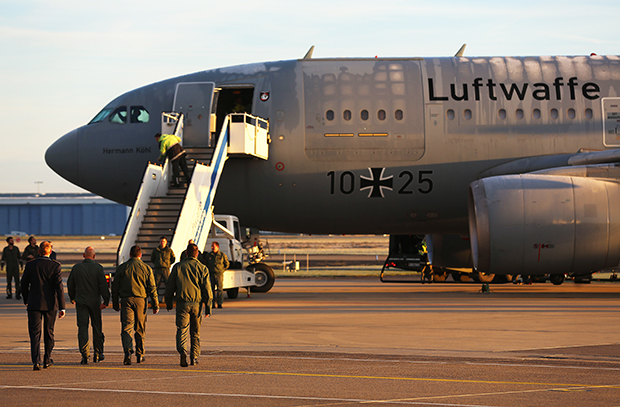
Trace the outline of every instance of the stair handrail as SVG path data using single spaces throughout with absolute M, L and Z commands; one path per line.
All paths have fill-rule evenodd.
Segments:
M 144 175 L 133 206 L 127 221 L 125 229 L 117 251 L 117 266 L 130 259 L 130 249 L 135 244 L 149 204 L 151 197 L 166 194 L 168 190 L 169 182 L 168 160 L 166 160 L 163 165 L 148 163 Z
M 213 218 L 213 203 L 225 161 L 227 157 L 227 148 L 229 137 L 229 128 L 230 118 L 226 116 L 209 166 L 196 163 L 185 197 L 170 246 L 175 253 L 181 253 L 187 246 L 188 239 L 193 239 L 199 248 L 205 247 Z
M 167 194 L 169 188 L 170 168 L 169 160 L 166 158 L 163 165 L 148 163 L 130 215 L 127 220 L 124 233 L 117 250 L 117 266 L 130 259 L 130 249 L 135 244 L 147 210 L 149 202 L 153 196 L 163 196 Z M 176 121 L 173 134 L 182 138 L 184 124 L 183 123 L 183 114 L 172 112 L 162 112 L 162 131 L 165 131 L 164 123 L 168 123 L 164 119 L 171 119 Z

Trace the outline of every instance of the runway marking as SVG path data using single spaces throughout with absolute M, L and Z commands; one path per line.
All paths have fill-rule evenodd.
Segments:
M 491 396 L 514 394 L 522 394 L 539 392 L 554 391 L 588 391 L 588 387 L 570 388 L 542 389 L 538 389 L 515 391 L 491 392 L 483 393 L 457 394 L 453 395 L 435 396 L 429 396 L 412 398 L 398 399 L 390 399 L 389 401 L 395 402 L 404 401 L 431 400 L 429 399 L 455 398 L 468 397 Z
M 493 406 L 486 406 L 478 404 L 474 405 L 465 404 L 443 403 L 433 403 L 413 400 L 409 401 L 378 400 L 337 398 L 325 397 L 295 396 L 269 395 L 247 394 L 208 393 L 184 392 L 174 392 L 143 390 L 102 389 L 73 388 L 61 387 L 14 386 L 6 386 L 0 385 L 0 389 L 17 389 L 40 390 L 76 391 L 87 392 L 128 393 L 158 395 L 193 396 L 229 397 L 292 400 L 329 401 L 338 402 L 384 404 L 397 404 L 426 405 L 462 407 L 495 407 Z
M 538 364 L 514 363 L 500 363 L 470 362 L 466 360 L 460 361 L 437 361 L 427 360 L 427 361 L 388 359 L 366 358 L 338 357 L 321 357 L 283 356 L 251 355 L 225 354 L 216 352 L 214 353 L 201 355 L 202 358 L 228 358 L 275 359 L 301 360 L 334 361 L 369 362 L 389 363 L 412 364 L 447 365 L 465 364 L 475 366 L 496 366 L 517 367 L 536 368 L 559 369 L 591 370 L 612 371 L 619 371 L 620 367 L 607 367 L 585 366 Z M 579 362 L 587 362 L 616 364 L 620 363 L 615 360 L 600 360 L 578 359 Z M 159 353 L 150 355 L 153 357 L 177 357 L 178 353 L 172 354 Z M 27 351 L 17 352 L 13 350 L 5 351 L 0 351 L 0 354 L 6 353 L 9 354 L 22 353 L 30 355 L 30 350 L 28 347 Z M 521 358 L 521 360 L 527 360 L 539 362 L 545 360 L 540 358 Z M 124 354 L 111 352 L 105 355 L 119 356 Z M 568 361 L 565 359 L 556 359 L 562 362 Z M 468 359 L 464 355 L 462 359 Z
M 520 385 L 576 388 L 581 387 L 588 388 L 597 388 L 620 389 L 620 385 L 599 385 L 577 384 L 549 383 L 505 381 L 481 380 L 428 378 L 385 376 L 347 375 L 310 373 L 274 372 L 246 371 L 237 371 L 203 370 L 198 369 L 190 371 L 193 373 L 212 373 L 222 375 L 253 375 L 297 377 L 331 378 L 352 379 L 382 380 L 403 381 L 415 381 L 426 382 L 480 384 Z M 175 368 L 117 367 L 112 367 L 94 366 L 90 367 L 66 366 L 55 365 L 53 369 L 79 369 L 102 370 L 131 371 L 177 372 L 181 372 L 188 373 L 188 369 Z M 0 367 L 26 367 L 30 368 L 30 365 L 0 365 Z

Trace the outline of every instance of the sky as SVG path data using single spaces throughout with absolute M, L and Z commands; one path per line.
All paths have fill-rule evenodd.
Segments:
M 315 58 L 346 57 L 421 57 L 454 55 L 463 43 L 467 43 L 465 56 L 584 55 L 620 55 L 620 2 L 603 0 L 523 1 L 412 0 L 344 1 L 339 0 L 296 2 L 288 0 L 235 1 L 209 0 L 171 1 L 115 0 L 98 1 L 84 0 L 0 0 L 0 155 L 0 193 L 25 193 L 86 192 L 64 180 L 46 166 L 44 152 L 54 141 L 70 131 L 89 122 L 106 104 L 120 94 L 147 84 L 188 73 L 246 63 L 302 58 L 313 44 Z

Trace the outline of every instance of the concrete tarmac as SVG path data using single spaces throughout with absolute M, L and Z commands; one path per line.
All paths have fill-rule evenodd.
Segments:
M 236 300 L 225 300 L 224 308 L 202 322 L 202 353 L 199 365 L 181 369 L 175 345 L 174 312 L 161 311 L 158 315 L 148 314 L 145 364 L 122 365 L 119 314 L 111 309 L 104 310 L 104 331 L 106 335 L 106 361 L 81 367 L 74 308 L 70 305 L 67 316 L 56 324 L 55 366 L 37 373 L 31 370 L 25 306 L 16 300 L 0 299 L 0 396 L 3 405 L 47 405 L 58 402 L 67 405 L 162 403 L 168 404 L 276 406 L 345 406 L 365 404 L 451 406 L 620 406 L 620 283 L 606 283 L 520 286 L 492 284 L 490 294 L 479 293 L 480 285 L 434 284 L 382 284 L 376 278 L 280 279 L 270 292 L 246 298 L 243 289 Z

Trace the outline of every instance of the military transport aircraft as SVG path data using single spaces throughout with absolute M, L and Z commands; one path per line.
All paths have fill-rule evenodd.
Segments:
M 620 56 L 369 58 L 313 59 L 310 51 L 304 58 L 212 69 L 161 81 L 128 92 L 111 101 L 89 123 L 64 135 L 46 150 L 46 163 L 65 179 L 96 194 L 132 206 L 148 161 L 155 162 L 159 154 L 154 134 L 161 131 L 161 113 L 182 110 L 186 117 L 183 146 L 210 146 L 211 133 L 218 134 L 228 113 L 242 111 L 269 121 L 269 159 L 230 157 L 222 174 L 215 201 L 218 212 L 236 214 L 244 224 L 265 230 L 308 233 L 428 235 L 430 256 L 435 267 L 475 267 L 481 274 L 580 274 L 618 265 L 620 256 Z

